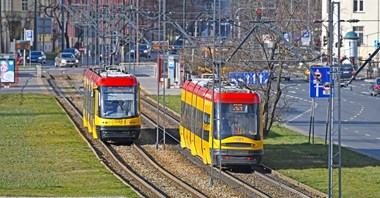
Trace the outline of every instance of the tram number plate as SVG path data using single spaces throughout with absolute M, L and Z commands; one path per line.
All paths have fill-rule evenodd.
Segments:
M 245 139 L 242 137 L 236 137 L 235 136 L 234 141 L 243 141 Z

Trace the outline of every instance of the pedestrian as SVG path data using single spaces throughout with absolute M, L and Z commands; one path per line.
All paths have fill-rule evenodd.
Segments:
M 0 72 L 1 80 L 2 83 L 6 82 L 10 83 L 14 83 L 15 81 L 14 76 L 15 78 L 14 71 L 14 62 L 9 61 L 7 62 L 6 60 L 2 60 L 1 63 L 1 68 Z

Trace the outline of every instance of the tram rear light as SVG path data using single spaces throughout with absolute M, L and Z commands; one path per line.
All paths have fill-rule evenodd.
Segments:
M 376 89 L 380 89 L 380 85 L 376 85 L 375 88 Z
M 250 157 L 247 158 L 249 162 L 250 161 L 253 159 Z
M 229 156 L 227 156 L 226 155 L 225 160 L 229 160 Z

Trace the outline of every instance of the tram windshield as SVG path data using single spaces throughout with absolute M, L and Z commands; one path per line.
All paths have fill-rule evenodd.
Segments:
M 222 104 L 221 106 L 220 121 L 220 125 L 218 123 L 216 118 L 215 127 L 216 130 L 220 126 L 220 133 L 222 138 L 226 138 L 230 136 L 234 136 L 238 135 L 243 136 L 254 139 L 261 139 L 260 135 L 260 130 L 259 123 L 260 125 L 259 114 L 259 104 L 237 104 Z M 218 113 L 219 111 L 218 105 L 216 105 L 215 113 Z M 214 130 L 215 135 L 218 132 Z
M 137 87 L 100 87 L 100 108 L 99 106 L 100 112 L 100 116 L 104 118 L 120 118 L 135 117 L 138 113 L 136 101 L 137 101 Z

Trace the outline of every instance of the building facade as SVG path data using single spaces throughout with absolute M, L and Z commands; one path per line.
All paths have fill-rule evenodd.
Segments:
M 340 37 L 344 37 L 347 33 L 352 31 L 356 33 L 359 38 L 358 41 L 357 58 L 358 56 L 358 64 L 363 63 L 369 56 L 369 54 L 373 53 L 378 45 L 380 38 L 380 0 L 341 0 L 336 2 L 340 2 L 341 33 Z M 327 36 L 328 18 L 329 7 L 328 4 L 329 0 L 322 0 L 322 19 L 327 22 L 322 22 L 322 35 L 323 37 Z M 334 46 L 334 54 L 337 54 L 337 47 L 335 44 L 339 39 L 339 35 L 337 35 L 337 8 L 335 8 L 334 11 Z M 379 54 L 373 59 L 378 68 Z M 327 55 L 327 46 L 323 46 L 323 50 Z M 348 49 L 343 48 L 342 46 L 341 51 L 342 56 L 344 55 L 343 51 Z M 358 19 L 357 23 L 353 18 L 354 19 Z M 339 57 L 340 60 L 343 57 Z
M 12 49 L 14 52 L 14 46 L 11 45 L 12 40 L 13 41 L 22 39 L 23 35 L 22 33 L 24 29 L 28 29 L 33 27 L 33 8 L 34 4 L 29 3 L 32 1 L 22 0 L 0 0 L 0 8 L 1 6 L 0 12 L 1 16 L 0 19 L 1 23 L 0 38 L 0 53 L 9 53 Z

